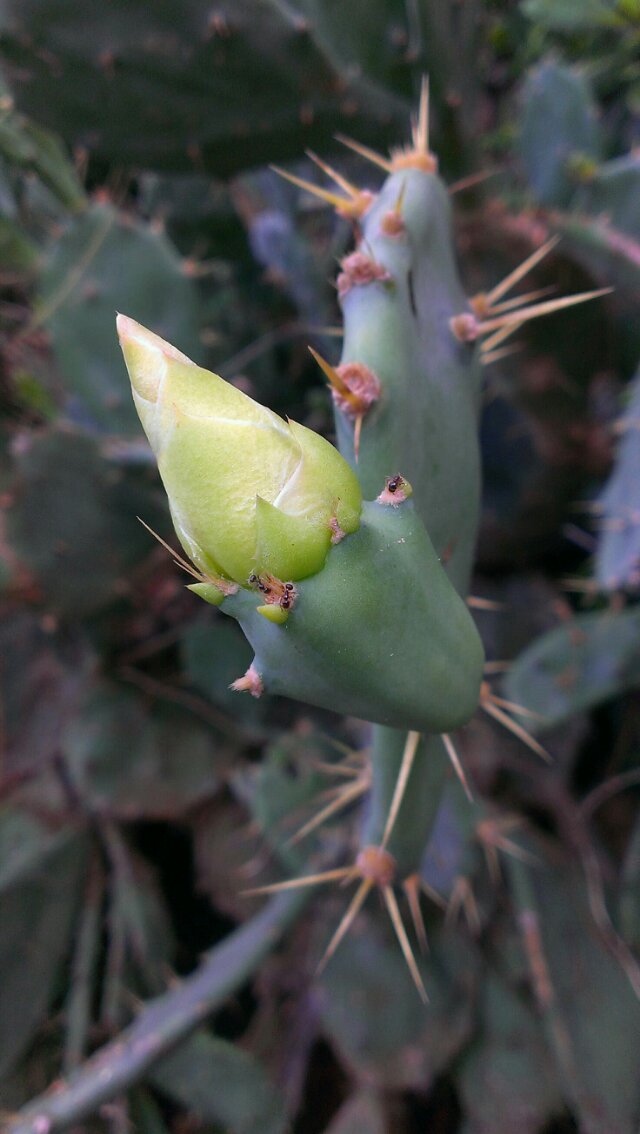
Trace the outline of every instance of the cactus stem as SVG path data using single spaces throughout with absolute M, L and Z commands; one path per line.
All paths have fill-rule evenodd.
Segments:
M 429 999 L 420 974 L 402 919 L 394 892 L 391 886 L 385 886 L 382 892 L 385 903 L 406 963 L 417 990 L 424 1004 L 427 1004 Z
M 494 303 L 509 291 L 545 257 L 558 244 L 560 237 L 555 235 L 535 251 L 510 273 L 487 294 L 487 300 L 490 305 Z
M 420 733 L 416 731 L 408 731 L 395 788 L 385 826 L 381 846 L 384 850 L 387 847 L 392 834 L 405 791 L 421 737 Z
M 200 583 L 210 584 L 220 590 L 225 597 L 238 592 L 238 585 L 215 575 L 208 575 L 198 570 L 177 552 L 144 521 L 138 516 L 138 520 L 142 525 L 172 557 L 175 564 L 184 570 Z
M 531 735 L 521 724 L 511 718 L 505 710 L 495 703 L 495 699 L 486 682 L 483 682 L 480 699 L 480 707 L 489 715 L 520 739 L 524 744 L 548 763 L 552 762 L 550 755 Z
M 269 167 L 285 179 L 300 188 L 333 206 L 338 214 L 350 220 L 359 220 L 368 210 L 374 198 L 374 194 L 366 190 L 358 190 L 352 186 L 347 197 L 325 189 L 305 179 L 300 178 L 276 166 Z
M 367 774 L 358 776 L 352 783 L 340 788 L 335 798 L 320 810 L 299 829 L 287 842 L 287 846 L 294 846 L 315 830 L 324 822 L 348 806 L 365 793 L 370 785 L 370 778 Z
M 412 921 L 422 955 L 428 954 L 429 948 L 425 924 L 420 901 L 421 881 L 419 874 L 414 873 L 403 880 L 403 889 L 408 903 Z
M 321 974 L 350 928 L 374 885 L 374 881 L 370 878 L 363 878 L 354 896 L 333 935 L 316 969 L 317 976 Z
M 473 804 L 473 796 L 458 753 L 449 734 L 441 734 L 443 742 L 452 765 L 458 779 L 461 784 L 469 802 Z
M 330 870 L 311 875 L 305 876 L 242 891 L 244 897 L 258 896 L 312 886 L 322 885 L 339 880 L 352 878 L 355 872 L 353 866 L 349 866 Z

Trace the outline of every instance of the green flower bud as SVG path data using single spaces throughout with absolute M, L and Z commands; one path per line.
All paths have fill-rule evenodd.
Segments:
M 140 419 L 154 452 L 169 501 L 176 534 L 191 559 L 207 576 L 220 575 L 245 585 L 250 574 L 267 572 L 280 579 L 298 580 L 321 571 L 336 531 L 349 535 L 359 528 L 362 499 L 358 480 L 346 461 L 330 443 L 304 426 L 284 420 L 214 374 L 199 367 L 165 341 L 127 317 L 119 315 L 117 327 Z

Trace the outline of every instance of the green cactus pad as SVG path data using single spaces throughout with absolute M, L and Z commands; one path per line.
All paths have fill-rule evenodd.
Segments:
M 212 5 L 209 0 L 187 0 L 178 7 L 133 0 L 103 8 L 82 0 L 72 11 L 63 0 L 2 0 L 0 47 L 7 76 L 21 107 L 45 125 L 60 132 L 69 145 L 87 147 L 105 161 L 145 168 L 188 171 L 199 167 L 223 177 L 277 158 L 295 157 L 305 145 L 329 143 L 335 131 L 347 126 L 371 137 L 382 129 L 389 137 L 404 118 L 408 105 L 379 81 L 391 64 L 386 39 L 372 23 L 368 5 L 351 6 L 348 19 L 349 37 L 331 30 L 334 21 L 314 5 L 281 4 L 280 0 L 227 0 Z M 391 27 L 405 23 L 401 13 L 389 14 Z M 375 59 L 374 75 L 366 74 Z M 52 91 L 52 67 L 56 77 Z
M 563 723 L 576 713 L 590 709 L 640 683 L 640 609 L 636 607 L 618 612 L 593 612 L 582 614 L 541 636 L 517 658 L 505 679 L 508 699 L 541 716 L 527 719 L 527 729 L 540 732 Z
M 195 282 L 183 270 L 182 262 L 168 239 L 142 222 L 134 223 L 110 205 L 96 205 L 71 221 L 49 250 L 39 284 L 36 318 L 50 334 L 55 362 L 70 397 L 68 405 L 69 414 L 102 432 L 138 436 L 141 432 L 126 385 L 122 381 L 122 369 L 117 343 L 113 334 L 114 310 L 128 310 L 140 319 L 149 321 L 166 335 L 192 348 L 198 341 L 198 302 Z
M 595 576 L 600 587 L 609 591 L 627 588 L 637 592 L 640 588 L 640 373 L 629 386 L 627 408 L 620 422 L 621 434 L 614 469 L 599 501 L 602 509 L 602 520 L 595 559 Z
M 483 664 L 482 646 L 470 614 L 448 580 L 424 528 L 410 501 L 397 508 L 371 503 L 365 504 L 360 529 L 333 548 L 322 571 L 297 585 L 298 596 L 285 626 L 270 624 L 256 612 L 256 596 L 244 591 L 225 599 L 221 611 L 237 618 L 255 651 L 254 667 L 263 681 L 265 690 L 394 727 L 444 732 L 464 724 L 476 709 Z
M 599 161 L 601 146 L 596 107 L 585 75 L 550 58 L 530 72 L 521 92 L 520 154 L 529 184 L 537 200 L 544 205 L 563 208 L 569 203 L 576 184 L 571 172 L 572 162 Z

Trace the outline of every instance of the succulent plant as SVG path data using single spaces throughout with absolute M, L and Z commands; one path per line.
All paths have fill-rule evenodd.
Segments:
M 423 1128 L 423 1095 L 435 1091 L 468 1134 L 539 1133 L 567 1110 L 580 1129 L 631 1134 L 637 1121 L 640 829 L 635 813 L 638 652 L 637 377 L 623 394 L 624 414 L 612 431 L 620 385 L 637 373 L 637 243 L 634 22 L 631 0 L 530 0 L 518 6 L 355 4 L 342 11 L 330 0 L 187 2 L 181 15 L 128 3 L 115 11 L 53 0 L 0 0 L 0 54 L 13 88 L 0 107 L 0 199 L 3 205 L 0 508 L 0 702 L 3 745 L 0 828 L 0 1124 L 12 1134 L 55 1134 L 92 1118 L 145 1134 L 169 1134 L 194 1121 L 259 1134 L 312 1124 L 330 1134 Z M 330 148 L 335 127 L 378 145 L 393 138 L 425 55 L 432 75 L 437 158 L 430 143 L 428 89 L 424 82 L 409 142 L 382 153 L 344 137 L 349 153 Z M 499 494 L 507 481 L 553 534 L 552 552 Z M 575 319 L 533 322 L 599 295 L 615 283 L 616 295 Z M 287 171 L 255 168 L 261 160 L 298 158 L 307 143 L 324 149 Z M 341 1067 L 320 1099 L 313 1070 L 328 1058 Z M 482 153 L 502 169 L 448 185 L 444 179 L 477 167 Z M 482 492 L 480 444 L 503 480 Z M 500 525 L 509 529 L 510 556 L 486 551 Z M 580 458 L 579 474 L 556 443 L 563 429 Z M 532 463 L 549 476 L 544 499 L 529 474 Z M 131 400 L 113 326 L 114 311 L 133 393 Z M 39 122 L 61 129 L 74 157 Z

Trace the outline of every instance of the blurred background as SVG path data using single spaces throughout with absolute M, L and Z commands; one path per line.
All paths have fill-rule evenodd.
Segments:
M 640 355 L 640 5 L 637 0 L 232 0 L 0 0 L 0 1109 L 7 1130 L 164 1134 L 411 1134 L 428 1130 L 438 1134 L 627 1134 L 640 1122 L 640 965 L 640 700 L 640 380 L 633 381 Z M 270 956 L 264 941 L 225 986 L 215 947 L 259 908 L 240 891 L 296 872 L 318 846 L 348 853 L 360 800 L 294 848 L 286 840 L 330 798 L 332 766 L 367 744 L 366 726 L 280 699 L 239 697 L 227 688 L 252 659 L 238 627 L 184 590 L 187 579 L 136 518 L 176 546 L 156 468 L 137 420 L 115 334 L 115 311 L 127 313 L 277 411 L 332 437 L 331 402 L 307 346 L 338 361 L 336 266 L 351 245 L 351 226 L 318 199 L 278 177 L 271 162 L 326 188 L 329 182 L 304 152 L 313 150 L 358 185 L 376 189 L 384 174 L 335 140 L 342 133 L 382 152 L 406 140 L 423 73 L 431 79 L 431 144 L 451 192 L 458 257 L 468 295 L 489 289 L 554 234 L 562 239 L 526 280 L 551 296 L 612 286 L 612 295 L 525 325 L 487 367 L 483 417 L 484 505 L 474 589 L 494 693 L 529 710 L 519 717 L 552 755 L 551 766 L 484 713 L 467 728 L 461 749 L 476 803 L 452 781 L 423 872 L 433 900 L 424 908 L 432 950 L 423 970 L 432 1005 L 422 1008 L 394 939 L 371 903 L 319 981 L 314 966 L 345 902 L 339 891 L 316 895 Z M 65 1085 L 89 1055 L 143 1015 L 140 1002 L 174 992 L 162 1020 L 198 1023 L 179 988 L 210 948 L 209 1020 L 172 1052 L 111 1089 L 89 1090 L 88 1116 L 72 1099 L 58 1125 L 19 1125 L 17 1112 L 55 1080 Z

